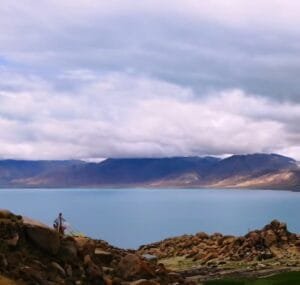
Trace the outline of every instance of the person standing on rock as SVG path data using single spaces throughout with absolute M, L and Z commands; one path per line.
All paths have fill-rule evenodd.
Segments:
M 53 224 L 53 226 L 59 233 L 63 235 L 66 228 L 64 224 L 66 220 L 63 218 L 62 213 L 59 213 L 59 215 L 55 220 Z

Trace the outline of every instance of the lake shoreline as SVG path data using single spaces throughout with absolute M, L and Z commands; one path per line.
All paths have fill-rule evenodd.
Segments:
M 194 187 L 190 186 L 186 187 L 180 186 L 161 186 L 163 187 L 136 185 L 138 186 L 130 185 L 124 185 L 118 186 L 114 185 L 100 186 L 97 185 L 93 186 L 81 186 L 59 187 L 53 187 L 49 186 L 41 187 L 40 186 L 36 187 L 23 187 L 15 186 L 17 187 L 11 186 L 13 187 L 0 186 L 0 191 L 5 190 L 20 190 L 24 189 L 31 190 L 29 189 L 36 190 L 41 190 L 45 189 L 49 190 L 54 189 L 52 190 L 77 189 L 81 190 L 90 189 L 96 189 L 100 191 L 109 189 L 113 190 L 117 190 L 121 189 L 128 190 L 132 189 L 137 190 L 137 189 L 144 190 L 178 190 L 182 189 L 187 190 L 210 190 L 214 191 L 223 190 L 242 191 L 246 190 L 263 191 L 270 191 L 293 192 L 300 192 L 300 187 L 284 188 L 264 187 L 266 188 L 236 187 L 214 187 L 196 186 Z
M 47 224 L 52 225 L 54 219 L 61 211 L 71 227 L 92 237 L 104 239 L 116 246 L 124 248 L 137 248 L 141 245 L 164 239 L 171 236 L 177 236 L 187 233 L 195 233 L 200 230 L 210 233 L 219 232 L 230 235 L 243 235 L 251 229 L 259 228 L 274 218 L 286 222 L 294 232 L 300 232 L 300 224 L 297 218 L 300 198 L 297 192 L 285 191 L 247 190 L 239 191 L 227 189 L 212 190 L 208 189 L 142 189 L 138 188 L 128 189 L 100 189 L 91 188 L 77 189 L 66 188 L 62 189 L 0 189 L 0 208 L 8 208 L 15 212 L 40 220 Z M 116 231 L 123 234 L 115 235 Z M 44 210 L 47 204 L 47 211 Z

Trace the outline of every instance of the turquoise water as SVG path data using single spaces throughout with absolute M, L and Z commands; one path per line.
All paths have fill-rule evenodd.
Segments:
M 239 235 L 245 234 L 248 230 L 262 227 L 273 219 L 278 219 L 287 223 L 290 230 L 296 232 L 300 232 L 299 206 L 300 202 L 300 193 L 284 191 L 238 190 L 171 189 L 43 189 L 1 189 L 0 194 L 0 208 L 6 208 L 18 213 L 37 219 L 50 225 L 60 210 L 73 228 L 89 236 L 106 240 L 112 244 L 120 247 L 135 248 L 143 244 L 160 240 L 168 237 L 201 231 L 211 233 L 216 232 Z

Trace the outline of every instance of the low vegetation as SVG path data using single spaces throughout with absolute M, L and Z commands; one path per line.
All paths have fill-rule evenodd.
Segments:
M 266 278 L 263 278 L 255 280 L 239 280 L 229 279 L 210 281 L 205 282 L 204 285 L 299 285 L 300 283 L 300 272 L 287 272 L 289 273 L 284 273 Z

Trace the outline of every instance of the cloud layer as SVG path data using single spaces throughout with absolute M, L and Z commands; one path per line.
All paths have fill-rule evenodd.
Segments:
M 98 76 L 79 71 L 68 75 L 67 80 L 74 80 L 81 73 L 85 74 L 87 82 L 82 83 L 70 92 L 57 91 L 54 87 L 37 78 L 25 77 L 21 78 L 17 75 L 2 72 L 0 85 L 7 90 L 0 92 L 0 127 L 3 131 L 0 142 L 0 156 L 5 157 L 32 158 L 85 158 L 147 156 L 164 156 L 239 153 L 264 151 L 269 152 L 276 151 L 293 152 L 294 143 L 299 141 L 297 122 L 300 118 L 300 104 L 280 103 L 247 94 L 241 90 L 230 90 L 199 97 L 190 89 L 161 81 L 119 73 Z M 7 78 L 14 78 L 10 82 Z
M 24 1 L 4 0 L 0 8 L 0 157 L 27 158 L 87 158 L 140 156 L 215 155 L 255 152 L 280 152 L 300 159 L 300 140 L 298 123 L 300 118 L 300 86 L 298 82 L 300 63 L 299 3 L 290 1 L 276 0 L 244 1 L 238 0 L 218 1 L 176 0 L 163 2 L 156 0 L 133 1 L 63 0 Z

